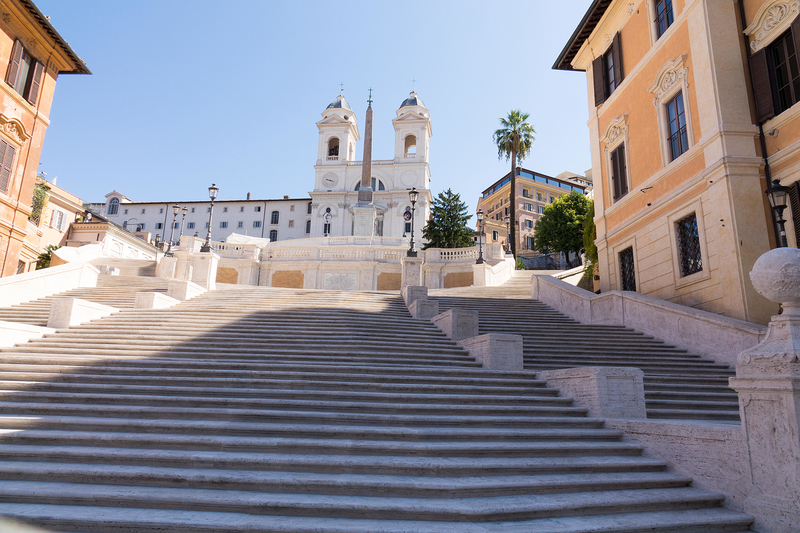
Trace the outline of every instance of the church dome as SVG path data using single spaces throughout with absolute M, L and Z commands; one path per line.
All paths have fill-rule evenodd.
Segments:
M 333 102 L 328 105 L 326 109 L 337 109 L 341 108 L 343 109 L 352 110 L 341 93 Z
M 415 91 L 412 90 L 408 98 L 403 101 L 400 108 L 408 106 L 416 106 L 425 107 L 424 104 Z

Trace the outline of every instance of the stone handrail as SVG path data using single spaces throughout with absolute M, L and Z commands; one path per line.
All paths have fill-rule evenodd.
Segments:
M 399 264 L 406 253 L 404 249 L 367 247 L 352 245 L 334 246 L 319 247 L 315 246 L 274 248 L 270 247 L 265 248 L 263 257 L 264 261 L 366 261 L 384 263 L 394 263 Z
M 695 353 L 711 357 L 718 362 L 734 366 L 739 353 L 758 344 L 765 338 L 767 327 L 688 307 L 629 291 L 612 291 L 598 295 L 550 276 L 533 276 L 532 281 L 532 297 L 585 324 L 612 325 L 622 325 L 638 330 Z
M 88 263 L 71 263 L 15 275 L 0 279 L 0 308 L 34 300 L 78 287 L 92 287 L 96 286 L 99 270 Z
M 471 247 L 467 248 L 430 248 L 424 251 L 426 263 L 437 263 L 441 262 L 452 263 L 475 263 L 478 257 L 478 247 Z

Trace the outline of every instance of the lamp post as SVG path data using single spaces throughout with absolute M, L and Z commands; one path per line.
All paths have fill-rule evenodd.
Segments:
M 170 238 L 167 251 L 165 252 L 165 256 L 169 257 L 173 256 L 172 248 L 174 235 L 174 231 L 176 223 L 176 218 L 180 210 L 180 205 L 172 205 L 173 216 L 173 220 L 171 225 L 171 229 Z
M 507 244 L 506 251 L 507 255 L 512 253 L 511 246 L 510 237 L 511 239 L 510 232 L 510 218 L 507 214 L 505 217 L 506 228 L 507 230 Z
M 178 241 L 178 245 L 180 245 L 180 240 L 181 240 L 184 227 L 185 218 L 188 211 L 188 208 L 184 206 L 184 207 L 181 208 L 182 218 L 180 229 L 180 231 Z
M 409 192 L 409 198 L 412 206 L 411 221 L 411 233 L 410 246 L 407 252 L 407 257 L 417 257 L 417 252 L 415 249 L 414 231 L 415 205 L 417 201 L 419 193 L 416 188 L 412 188 Z
M 484 264 L 484 259 L 482 253 L 483 230 L 484 226 L 483 225 L 484 215 L 483 211 L 479 209 L 477 212 L 477 218 L 479 225 L 479 256 L 477 260 L 476 259 L 476 264 Z
M 785 229 L 785 221 L 782 214 L 787 206 L 788 187 L 781 186 L 779 180 L 775 179 L 770 187 L 764 192 L 767 194 L 771 207 L 775 213 L 777 223 L 779 227 L 778 243 L 778 247 L 788 247 Z
M 212 186 L 208 188 L 211 203 L 209 211 L 209 216 L 208 229 L 206 237 L 205 242 L 201 247 L 200 252 L 210 252 L 211 250 L 210 242 L 211 234 L 211 228 L 213 213 L 213 203 L 217 195 L 219 189 L 212 182 Z

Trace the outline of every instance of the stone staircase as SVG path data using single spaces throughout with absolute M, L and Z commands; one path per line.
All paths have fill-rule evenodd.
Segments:
M 157 278 L 121 275 L 117 276 L 103 275 L 98 277 L 97 287 L 81 287 L 50 296 L 0 309 L 0 321 L 16 322 L 39 326 L 47 326 L 52 301 L 57 298 L 74 297 L 122 309 L 134 309 L 136 292 L 159 292 L 166 293 L 168 288 L 168 280 Z
M 735 375 L 734 369 L 667 344 L 652 337 L 622 326 L 585 325 L 573 320 L 541 302 L 531 299 L 530 272 L 517 271 L 513 278 L 500 287 L 470 287 L 430 291 L 430 298 L 438 300 L 442 313 L 453 306 L 479 311 L 480 333 L 509 333 L 523 335 L 524 368 L 535 371 L 587 366 L 637 367 L 643 371 L 648 418 L 699 419 L 722 421 L 739 421 L 738 395 L 728 387 L 728 378 Z
M 664 462 L 642 456 L 642 447 L 622 441 L 620 431 L 610 430 L 528 372 L 488 372 L 429 323 L 412 319 L 398 296 L 386 293 L 318 291 L 248 287 L 213 291 L 165 310 L 128 310 L 0 352 L 0 515 L 62 532 L 222 532 L 245 531 L 296 533 L 551 533 L 610 532 L 730 533 L 747 531 L 752 517 L 720 507 L 725 496 L 691 487 L 691 479 L 669 471 Z
M 114 267 L 118 270 L 120 276 L 133 276 L 154 277 L 156 273 L 156 268 L 157 264 L 155 260 L 132 259 L 122 258 L 101 257 L 90 261 L 92 265 L 99 268 L 102 266 Z

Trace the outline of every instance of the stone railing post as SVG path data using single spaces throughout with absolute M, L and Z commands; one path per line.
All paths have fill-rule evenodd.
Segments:
M 784 314 L 772 317 L 765 340 L 758 345 L 741 353 L 736 366 L 736 378 L 730 378 L 730 384 L 739 394 L 740 413 L 746 441 L 751 486 L 744 510 L 755 517 L 754 530 L 770 533 L 789 533 L 795 531 L 800 521 L 800 249 L 778 248 L 765 253 L 756 262 L 750 275 L 753 285 L 758 292 L 772 301 L 782 303 Z

